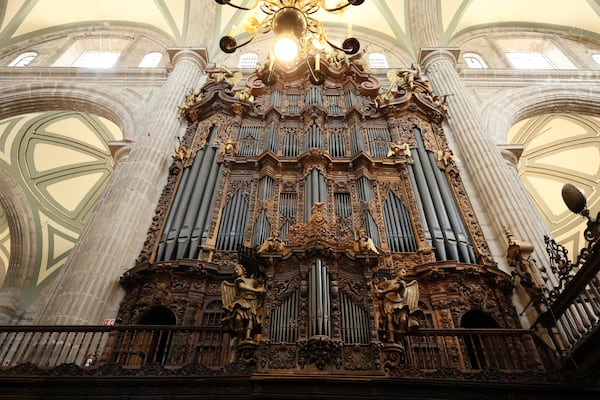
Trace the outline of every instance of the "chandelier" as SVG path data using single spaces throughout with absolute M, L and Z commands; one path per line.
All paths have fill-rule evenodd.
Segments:
M 229 35 L 221 37 L 219 44 L 222 51 L 226 53 L 231 53 L 253 41 L 258 34 L 275 33 L 276 39 L 272 56 L 278 60 L 284 62 L 292 61 L 301 53 L 304 59 L 308 62 L 310 55 L 315 59 L 315 70 L 319 72 L 319 58 L 322 50 L 328 45 L 332 48 L 348 55 L 356 54 L 360 48 L 360 42 L 352 36 L 351 25 L 348 25 L 348 35 L 340 46 L 333 44 L 327 37 L 322 23 L 312 15 L 322 9 L 330 13 L 338 13 L 342 12 L 351 5 L 358 6 L 365 0 L 343 0 L 334 6 L 328 7 L 325 0 L 255 0 L 253 4 L 247 7 L 237 4 L 233 4 L 231 0 L 214 0 L 221 5 L 228 5 L 235 8 L 248 11 L 259 10 L 266 16 L 261 20 L 255 16 L 248 17 L 243 25 L 245 31 L 251 36 L 240 44 L 235 38 L 233 28 Z M 271 59 L 271 68 L 274 61 Z

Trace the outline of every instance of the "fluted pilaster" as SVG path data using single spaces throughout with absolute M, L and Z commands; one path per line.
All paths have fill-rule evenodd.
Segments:
M 420 62 L 435 92 L 440 95 L 448 94 L 448 122 L 455 142 L 462 157 L 463 163 L 473 180 L 473 185 L 479 194 L 482 205 L 487 211 L 495 238 L 505 238 L 505 228 L 510 230 L 517 238 L 531 242 L 535 248 L 535 257 L 540 265 L 548 264 L 543 238 L 548 232 L 537 210 L 519 179 L 515 169 L 508 166 L 496 144 L 492 141 L 491 136 L 485 129 L 474 101 L 460 79 L 455 67 L 460 51 L 453 48 L 428 48 L 421 50 Z M 501 242 L 503 248 L 506 248 L 506 243 Z
M 191 89 L 196 89 L 207 63 L 205 50 L 176 49 L 168 51 L 172 61 L 173 68 L 163 87 L 153 95 L 145 114 L 139 116 L 145 122 L 141 131 L 136 133 L 129 157 L 116 166 L 110 181 L 96 209 L 81 234 L 78 242 L 60 273 L 55 289 L 40 310 L 37 323 L 42 324 L 99 324 L 106 318 L 114 318 L 122 294 L 118 281 L 123 272 L 132 267 L 141 249 L 157 203 L 166 179 L 175 136 L 180 132 L 182 121 L 179 117 L 177 108 Z

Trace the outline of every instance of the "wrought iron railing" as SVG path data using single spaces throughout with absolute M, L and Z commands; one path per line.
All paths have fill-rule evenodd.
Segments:
M 201 366 L 201 370 L 216 375 L 233 370 L 229 367 L 236 362 L 231 349 L 229 337 L 217 327 L 212 329 L 195 327 L 167 326 L 6 326 L 0 328 L 0 374 L 19 374 L 23 365 L 35 366 L 35 371 L 50 371 L 60 374 L 65 365 L 82 370 L 87 374 L 102 373 L 102 369 L 117 366 L 120 371 L 156 371 L 148 366 L 156 367 L 167 373 L 185 374 L 189 371 L 199 371 L 189 366 Z M 466 329 L 445 330 L 423 329 L 417 335 L 407 336 L 404 345 L 374 343 L 362 345 L 343 343 L 337 358 L 325 370 L 348 374 L 372 372 L 394 376 L 428 379 L 439 375 L 440 371 L 453 371 L 450 375 L 460 375 L 462 379 L 485 380 L 484 372 L 496 371 L 493 380 L 500 376 L 512 380 L 556 380 L 556 367 L 548 348 L 529 330 L 489 329 L 474 330 Z M 300 343 L 268 343 L 263 342 L 256 349 L 256 363 L 250 367 L 268 370 L 285 368 L 289 374 L 296 371 L 300 374 L 316 366 L 311 364 L 309 350 Z

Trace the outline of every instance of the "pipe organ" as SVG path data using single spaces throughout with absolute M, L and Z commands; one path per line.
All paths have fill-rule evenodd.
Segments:
M 252 338 L 243 335 L 231 343 L 239 349 L 237 357 L 256 357 L 259 370 L 310 368 L 323 372 L 331 368 L 351 371 L 357 368 L 381 369 L 382 363 L 397 356 L 392 349 L 408 345 L 405 338 L 409 333 L 393 327 L 390 318 L 406 318 L 410 310 L 411 330 L 421 318 L 424 327 L 461 327 L 461 315 L 473 308 L 490 314 L 502 328 L 516 327 L 519 323 L 508 296 L 509 277 L 496 269 L 462 183 L 442 128 L 445 109 L 437 104 L 427 83 L 417 78 L 410 87 L 401 85 L 381 95 L 378 82 L 356 59 L 341 64 L 321 64 L 327 80 L 321 87 L 312 85 L 302 64 L 289 70 L 276 69 L 277 79 L 270 87 L 261 80 L 259 70 L 244 81 L 253 101 L 238 95 L 239 89 L 225 79 L 210 78 L 196 96 L 196 102 L 183 112 L 189 126 L 180 144 L 190 157 L 176 158 L 137 266 L 127 274 L 127 293 L 120 315 L 128 324 L 158 306 L 171 309 L 180 325 L 200 323 L 205 304 L 214 304 L 222 298 L 232 315 L 227 316 L 230 336 L 236 320 L 242 325 L 252 319 Z M 385 295 L 377 295 L 375 288 L 394 287 L 408 287 L 419 299 L 417 307 L 395 311 Z M 166 288 L 173 295 L 159 304 L 149 294 L 156 287 Z

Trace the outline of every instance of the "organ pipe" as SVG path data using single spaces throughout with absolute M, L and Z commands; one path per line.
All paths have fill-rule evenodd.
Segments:
M 368 344 L 370 335 L 368 312 L 351 300 L 351 298 L 343 293 L 340 292 L 342 336 L 344 342 L 350 344 Z
M 469 240 L 467 232 L 458 210 L 445 175 L 439 169 L 433 154 L 426 149 L 419 129 L 413 129 L 418 147 L 412 150 L 414 164 L 409 166 L 409 171 L 418 203 L 422 206 L 422 215 L 427 225 L 426 232 L 430 234 L 432 245 L 435 249 L 437 259 L 441 261 L 452 260 L 471 263 L 475 263 L 475 255 Z
M 157 252 L 156 261 L 162 261 L 187 256 L 185 249 L 189 249 L 192 232 L 196 227 L 194 223 L 198 216 L 198 211 L 202 210 L 205 214 L 209 212 L 210 195 L 214 190 L 220 167 L 216 161 L 216 148 L 208 145 L 203 151 L 197 153 L 193 163 L 188 172 L 184 171 L 184 175 L 179 186 L 166 223 L 162 239 Z M 212 126 L 208 143 L 212 143 L 217 131 L 217 126 Z
M 367 133 L 369 142 L 370 152 L 372 156 L 377 157 L 386 157 L 389 150 L 389 143 L 391 142 L 391 138 L 389 130 L 385 127 L 372 127 L 367 129 Z
M 277 153 L 278 147 L 278 141 L 279 143 L 278 137 L 277 128 L 275 123 L 271 123 L 265 135 L 264 146 L 265 150 L 269 150 L 273 152 L 273 153 Z
M 207 234 L 210 210 L 210 205 L 213 203 L 216 190 L 206 190 L 202 198 L 202 201 L 195 222 L 190 245 L 190 250 L 187 258 L 197 258 L 202 239 Z M 207 183 L 207 188 L 216 188 L 216 183 L 223 166 L 220 165 L 216 168 L 212 168 Z
M 458 248 L 460 253 L 459 261 L 474 263 L 476 262 L 474 253 L 468 237 L 466 229 L 458 211 L 446 177 L 438 167 L 437 169 L 437 163 L 433 154 L 428 152 L 429 162 L 434 173 L 435 179 L 439 188 L 442 199 L 445 205 L 451 227 L 457 239 Z
M 380 238 L 378 228 L 373 217 L 372 216 L 370 211 L 368 211 L 363 224 L 363 228 L 368 236 L 371 238 L 376 246 L 381 246 Z
M 346 144 L 344 135 L 337 133 L 330 136 L 329 148 L 329 152 L 332 157 L 337 158 L 341 158 L 346 156 Z
M 350 133 L 350 140 L 352 156 L 360 152 L 364 151 L 365 147 L 361 129 L 359 124 L 355 123 L 351 128 Z
M 321 259 L 317 258 L 311 266 L 309 274 L 309 330 L 310 336 L 316 336 L 320 335 L 331 336 L 331 313 L 330 290 L 330 282 L 329 275 L 326 268 Z
M 415 164 L 409 165 L 409 169 L 412 171 L 411 175 L 414 179 L 413 185 L 415 188 L 415 192 L 418 192 L 423 208 L 423 213 L 431 236 L 432 246 L 435 249 L 436 257 L 439 261 L 445 261 L 449 259 L 447 255 L 444 235 L 442 234 L 442 230 L 428 186 L 428 183 L 423 172 L 419 155 L 417 150 L 412 150 L 412 157 Z
M 294 290 L 290 295 L 290 296 L 283 300 L 281 304 L 274 309 L 271 319 L 270 340 L 275 343 L 295 343 L 298 338 L 298 329 L 297 325 L 298 309 L 298 290 Z
M 409 214 L 406 208 L 400 199 L 391 191 L 384 205 L 383 213 L 387 236 L 388 236 L 389 246 L 392 251 L 399 252 L 413 252 L 417 250 L 416 242 Z
M 266 215 L 266 211 L 264 208 L 259 215 L 254 225 L 253 230 L 253 234 L 252 245 L 254 246 L 261 245 L 268 238 L 270 234 L 271 228 L 270 224 Z
M 296 157 L 298 154 L 298 139 L 295 133 L 288 133 L 284 138 L 283 143 L 283 147 L 282 152 L 284 157 Z
M 247 199 L 242 195 L 241 191 L 237 191 L 235 195 L 229 200 L 223 210 L 219 227 L 219 232 L 217 238 L 217 250 L 233 251 L 243 244 L 243 239 L 246 227 L 249 209 Z
M 280 196 L 280 204 L 279 209 L 281 214 L 284 218 L 284 222 L 280 230 L 280 238 L 284 241 L 289 230 L 290 226 L 294 224 L 296 218 L 297 206 L 297 193 L 282 193 Z
M 356 180 L 357 197 L 361 201 L 366 202 L 370 202 L 373 198 L 373 192 L 372 185 L 371 181 L 364 176 Z
M 309 173 L 306 178 L 305 191 L 305 222 L 308 222 L 311 214 L 312 204 L 319 202 L 327 203 L 326 183 L 325 179 L 321 173 L 314 167 Z

